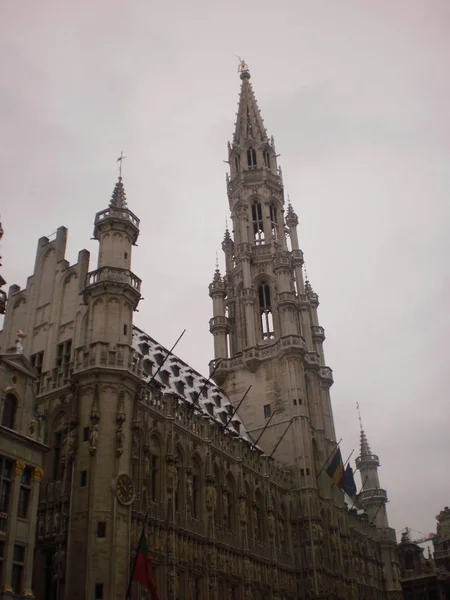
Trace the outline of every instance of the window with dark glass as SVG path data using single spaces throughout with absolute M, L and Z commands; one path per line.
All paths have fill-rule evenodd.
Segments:
M 268 405 L 264 405 L 264 416 L 266 419 L 270 418 L 272 413 L 271 412 L 271 408 L 270 404 L 266 404 Z
M 13 461 L 3 457 L 1 457 L 0 460 L 0 512 L 8 513 L 9 509 L 9 505 L 11 492 L 13 471 Z
M 257 245 L 265 244 L 264 229 L 263 219 L 262 212 L 262 207 L 260 203 L 256 201 L 252 205 L 252 218 L 253 228 L 254 240 Z
M 81 471 L 80 476 L 80 487 L 85 487 L 87 484 L 87 471 Z
M 40 352 L 36 353 L 31 356 L 31 363 L 32 365 L 36 370 L 38 374 L 38 377 L 40 377 L 42 373 L 44 354 L 43 350 Z
M 270 288 L 267 282 L 262 282 L 258 288 L 259 302 L 260 316 L 263 339 L 274 339 L 273 313 L 272 315 L 271 299 Z
M 17 409 L 17 398 L 13 394 L 9 393 L 5 396 L 3 403 L 2 425 L 10 429 L 14 429 Z
M 105 538 L 106 536 L 106 522 L 98 522 L 97 535 L 98 538 Z
M 19 497 L 18 510 L 18 517 L 25 519 L 29 518 L 28 517 L 28 513 L 31 494 L 32 472 L 32 468 L 26 467 L 23 472 L 21 478 Z
M 236 173 L 239 173 L 240 169 L 240 155 L 238 152 L 235 157 L 235 167 Z
M 83 442 L 89 441 L 90 428 L 88 427 L 84 427 L 83 430 Z
M 264 163 L 265 167 L 270 169 L 271 168 L 270 155 L 268 150 L 267 149 L 263 151 L 263 155 Z
M 249 167 L 256 166 L 257 166 L 257 159 L 256 150 L 253 148 L 249 148 L 247 151 L 247 159 L 248 165 Z
M 278 240 L 278 220 L 277 209 L 275 205 L 271 204 L 270 207 L 270 211 L 271 231 L 272 239 L 276 241 Z
M 21 594 L 23 590 L 23 578 L 25 559 L 25 547 L 21 545 L 15 545 L 14 548 L 13 555 L 12 574 L 11 583 L 13 590 L 15 594 Z
M 160 487 L 159 483 L 160 473 L 159 463 L 160 459 L 159 450 L 159 446 L 154 445 L 152 452 L 151 459 L 151 480 L 150 484 L 151 500 L 155 501 L 159 500 L 160 494 Z
M 95 600 L 103 600 L 104 596 L 103 595 L 103 585 L 102 583 L 99 583 L 95 584 Z
M 56 362 L 56 367 L 59 369 L 63 368 L 63 365 L 70 363 L 71 358 L 72 340 L 67 340 L 57 345 Z

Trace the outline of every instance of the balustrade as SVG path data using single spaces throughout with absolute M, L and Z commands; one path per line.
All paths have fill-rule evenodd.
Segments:
M 128 209 L 121 209 L 113 207 L 109 207 L 104 210 L 97 213 L 95 219 L 95 225 L 103 221 L 108 218 L 118 218 L 129 221 L 133 225 L 137 228 L 139 228 L 140 220 Z
M 74 367 L 73 369 L 74 373 L 95 367 L 119 369 L 125 369 L 130 371 L 142 378 L 142 359 L 135 351 L 132 347 L 124 344 L 118 344 L 114 346 L 107 343 L 99 342 L 94 343 L 87 347 L 80 347 L 75 350 Z
M 124 269 L 105 266 L 88 273 L 86 277 L 86 285 L 91 286 L 100 283 L 113 282 L 124 283 L 128 285 L 138 292 L 140 293 L 141 280 L 128 269 Z

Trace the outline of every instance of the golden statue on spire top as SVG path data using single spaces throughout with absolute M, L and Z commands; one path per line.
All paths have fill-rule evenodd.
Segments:
M 239 60 L 238 73 L 247 73 L 249 72 L 249 68 L 247 63 L 240 57 L 238 55 Z

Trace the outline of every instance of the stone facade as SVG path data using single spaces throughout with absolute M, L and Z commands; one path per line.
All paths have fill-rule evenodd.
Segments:
M 40 483 L 43 475 L 43 456 L 47 449 L 40 441 L 40 425 L 34 414 L 36 372 L 22 353 L 22 340 L 19 335 L 14 352 L 7 354 L 0 354 L 0 541 L 0 579 L 1 593 L 3 597 L 17 598 L 25 596 L 32 596 L 32 582 L 33 560 L 35 544 L 36 522 Z
M 139 220 L 127 207 L 123 183 L 120 177 L 108 207 L 95 215 L 94 236 L 99 242 L 98 268 L 89 272 L 89 253 L 83 249 L 72 267 L 65 259 L 67 229 L 60 227 L 54 240 L 39 239 L 34 272 L 24 290 L 10 286 L 4 328 L 0 335 L 0 348 L 6 351 L 13 345 L 17 330 L 24 331 L 23 347 L 38 377 L 35 405 L 42 438 L 49 446 L 38 511 L 34 590 L 37 600 L 124 599 L 133 557 L 144 522 L 162 599 L 197 600 L 290 599 L 304 598 L 381 599 L 400 597 L 400 588 L 395 551 L 395 533 L 388 525 L 385 510 L 386 496 L 365 498 L 364 512 L 358 502 L 349 509 L 341 492 L 333 487 L 323 468 L 336 443 L 329 391 L 333 376 L 323 357 L 324 333 L 317 320 L 318 297 L 304 280 L 296 230 L 298 220 L 291 206 L 285 218 L 281 171 L 277 169 L 274 142 L 267 138 L 249 82 L 249 73 L 244 68 L 235 142 L 230 148 L 231 177 L 228 186 L 234 233 L 225 235 L 226 277 L 217 270 L 210 288 L 215 313 L 210 323 L 216 356 L 211 366 L 213 380 L 207 379 L 133 325 L 133 313 L 140 299 L 140 280 L 131 270 L 131 254 L 139 233 Z M 360 467 L 378 470 L 361 446 Z M 132 599 L 141 597 L 137 584 L 132 584 Z

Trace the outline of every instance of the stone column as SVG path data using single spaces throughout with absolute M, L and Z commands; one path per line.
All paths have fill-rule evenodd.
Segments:
M 11 593 L 13 592 L 11 584 L 12 576 L 12 569 L 14 546 L 16 537 L 17 517 L 21 478 L 26 464 L 20 460 L 15 461 L 15 477 L 11 500 L 11 510 L 9 511 L 8 528 L 8 539 L 7 543 L 5 567 L 4 582 L 2 589 L 4 592 Z
M 43 470 L 35 467 L 33 477 L 33 482 L 30 507 L 29 508 L 29 519 L 27 559 L 26 561 L 24 577 L 24 597 L 34 598 L 34 595 L 31 589 L 32 582 L 33 562 L 33 555 L 32 548 L 34 551 L 36 528 L 36 519 L 39 495 L 40 482 L 43 476 Z

